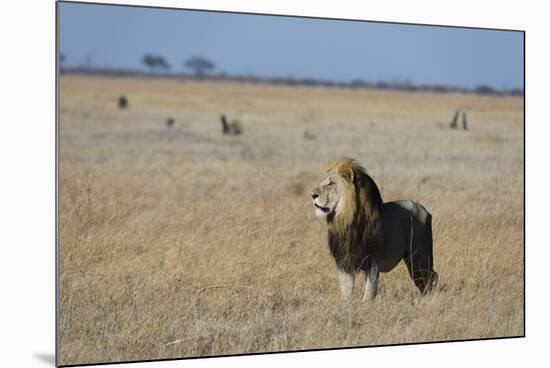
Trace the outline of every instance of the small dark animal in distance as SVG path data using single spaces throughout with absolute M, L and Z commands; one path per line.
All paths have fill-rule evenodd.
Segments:
M 315 140 L 316 138 L 316 136 L 309 132 L 310 131 L 306 129 L 303 133 L 303 135 L 304 139 L 309 140 Z
M 452 120 L 451 121 L 449 127 L 452 129 L 458 129 L 458 121 L 461 114 L 462 116 L 462 126 L 464 131 L 468 130 L 468 124 L 466 112 L 466 111 L 460 108 L 456 110 Z
M 128 99 L 123 95 L 122 95 L 118 97 L 118 108 L 121 109 L 126 109 L 128 106 Z
M 462 116 L 463 130 L 468 130 L 467 119 L 466 112 L 464 111 L 462 111 Z
M 242 134 L 242 127 L 240 121 L 236 119 L 232 121 L 228 121 L 227 117 L 223 114 L 220 117 L 220 118 L 222 125 L 222 134 L 227 135 L 238 135 Z
M 451 121 L 450 125 L 449 125 L 451 129 L 457 129 L 457 125 L 460 113 L 460 111 L 458 108 L 455 112 L 454 116 Z
M 168 129 L 169 128 L 173 127 L 175 122 L 174 118 L 170 117 L 166 119 L 165 125 Z

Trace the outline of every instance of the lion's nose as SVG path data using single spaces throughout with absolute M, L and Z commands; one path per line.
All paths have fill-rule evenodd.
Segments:
M 320 196 L 315 192 L 313 192 L 312 191 L 311 196 L 313 199 L 314 200 Z

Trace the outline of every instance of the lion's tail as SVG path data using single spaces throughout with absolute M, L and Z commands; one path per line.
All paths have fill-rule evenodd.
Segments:
M 437 285 L 438 279 L 438 273 L 434 270 L 433 263 L 434 265 L 433 254 L 433 246 L 432 223 L 432 217 L 429 212 L 426 219 L 427 245 L 427 251 L 429 255 L 428 267 L 429 273 L 427 284 L 427 289 L 428 291 L 432 289 Z

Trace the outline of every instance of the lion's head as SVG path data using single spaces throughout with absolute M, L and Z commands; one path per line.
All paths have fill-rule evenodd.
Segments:
M 315 210 L 315 214 L 319 217 L 326 219 L 329 233 L 329 245 L 338 263 L 342 262 L 347 263 L 351 267 L 358 267 L 360 260 L 364 258 L 371 247 L 378 243 L 381 230 L 381 215 L 382 199 L 378 188 L 366 171 L 358 162 L 350 158 L 337 159 L 326 164 L 325 173 L 318 186 L 313 189 L 311 193 Z
M 369 207 L 374 206 L 378 208 L 382 205 L 382 200 L 378 189 L 375 183 L 368 175 L 363 167 L 356 160 L 349 158 L 343 158 L 337 160 L 329 161 L 325 166 L 325 173 L 318 186 L 313 189 L 311 193 L 315 210 L 315 214 L 319 217 L 331 220 L 332 218 L 345 220 L 348 225 L 354 214 L 363 207 L 367 206 Z
M 342 213 L 346 204 L 352 202 L 349 197 L 352 181 L 352 179 L 349 175 L 354 173 L 342 170 L 329 170 L 321 180 L 318 186 L 312 190 L 311 194 L 316 216 L 321 217 L 334 216 L 337 212 Z

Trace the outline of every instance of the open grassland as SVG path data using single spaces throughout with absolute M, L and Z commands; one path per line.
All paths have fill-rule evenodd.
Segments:
M 523 335 L 523 99 L 519 98 L 274 86 L 144 79 L 112 79 L 64 75 L 60 79 L 60 279 L 59 330 L 61 364 L 184 357 Z M 316 218 L 308 193 L 320 176 L 323 162 L 345 154 L 361 161 L 379 186 L 384 200 L 412 199 L 424 204 L 433 216 L 435 269 L 440 273 L 439 285 L 433 294 L 421 298 L 401 263 L 392 273 L 382 275 L 377 301 L 360 303 L 362 281 L 357 285 L 354 303 L 348 306 L 341 304 L 333 261 L 327 248 L 325 224 Z M 244 116 L 242 136 L 222 136 L 219 116 Z M 447 124 L 458 106 L 467 108 L 470 130 L 450 130 Z M 118 111 L 115 100 L 122 93 L 129 98 L 129 109 Z M 163 124 L 169 116 L 176 120 L 172 129 Z

